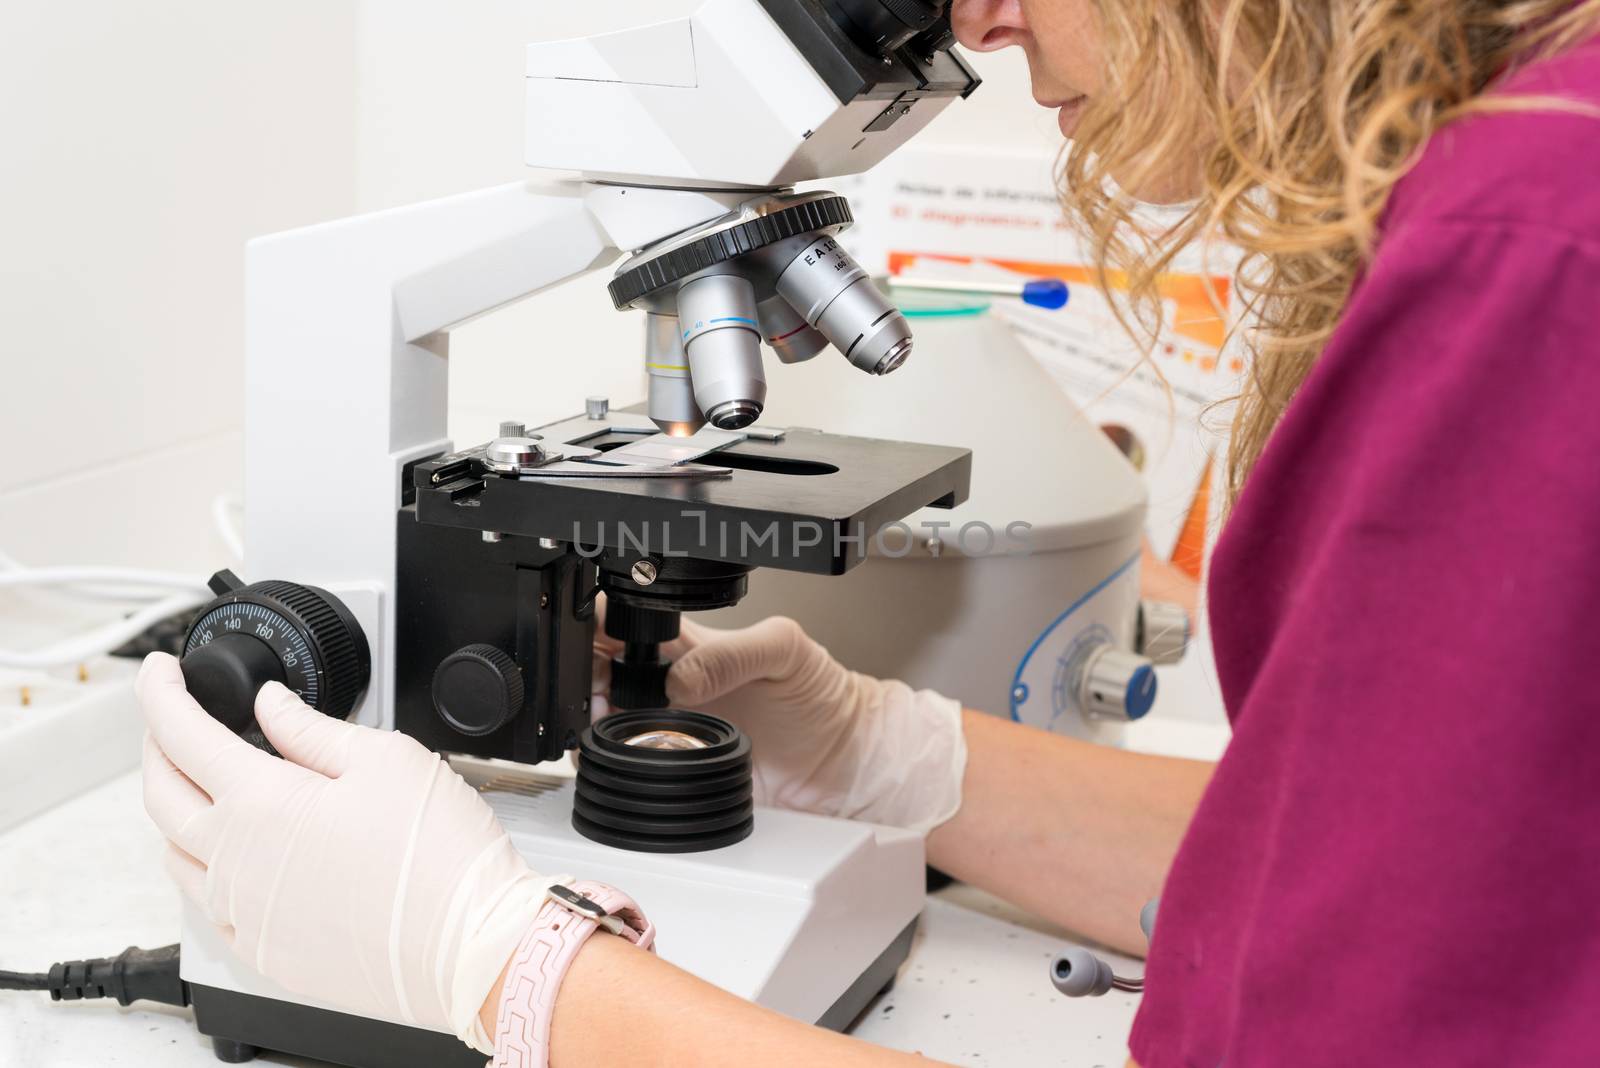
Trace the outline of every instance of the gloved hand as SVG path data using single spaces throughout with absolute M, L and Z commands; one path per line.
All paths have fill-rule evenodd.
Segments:
M 168 866 L 179 884 L 250 966 L 293 992 L 362 1014 L 454 1033 L 486 1054 L 494 1051 L 478 1020 L 479 1010 L 552 884 L 528 868 L 486 802 L 441 759 L 408 736 L 339 722 L 311 709 L 280 684 L 268 684 L 255 701 L 258 723 L 284 760 L 249 745 L 208 715 L 188 693 L 176 658 L 153 653 L 144 663 L 135 686 L 149 728 L 144 751 L 145 806 L 169 842 Z
M 959 810 L 966 755 L 960 703 L 928 690 L 914 691 L 903 682 L 877 679 L 845 668 L 789 618 L 773 617 L 741 630 L 717 630 L 683 618 L 679 638 L 662 646 L 662 654 L 674 661 L 667 678 L 667 694 L 674 707 L 707 712 L 732 722 L 752 739 L 756 796 L 761 804 L 890 825 L 927 833 Z M 604 710 L 612 657 L 620 656 L 621 644 L 600 629 L 595 642 L 595 706 Z

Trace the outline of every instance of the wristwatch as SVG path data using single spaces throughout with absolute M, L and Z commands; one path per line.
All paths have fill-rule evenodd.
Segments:
M 609 885 L 590 881 L 551 885 L 546 898 L 508 967 L 496 1023 L 494 1068 L 547 1068 L 549 1060 L 549 1034 L 554 1005 L 563 978 L 584 943 L 599 929 L 624 938 L 643 949 L 654 952 L 655 929 L 631 897 Z

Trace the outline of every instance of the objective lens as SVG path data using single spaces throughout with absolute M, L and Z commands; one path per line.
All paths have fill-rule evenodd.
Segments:
M 647 414 L 658 427 L 670 436 L 687 437 L 699 430 L 705 424 L 705 418 L 695 400 L 689 368 L 683 349 L 678 317 L 650 312 L 646 317 L 645 359 L 648 379 Z
M 662 729 L 644 732 L 625 739 L 625 744 L 632 747 L 663 751 L 683 751 L 704 749 L 708 747 L 708 742 L 687 733 L 679 731 Z
M 879 363 L 878 374 L 887 374 L 899 368 L 909 356 L 913 346 L 910 338 L 905 338 L 894 343 Z
M 910 354 L 913 339 L 908 322 L 898 309 L 877 289 L 864 269 L 830 236 L 813 241 L 784 270 L 775 285 L 778 293 L 857 367 L 873 375 L 884 375 L 898 368 Z
M 753 284 L 741 276 L 728 274 L 702 277 L 686 283 L 677 291 L 680 333 L 696 404 L 714 426 L 724 430 L 739 430 L 756 421 L 765 405 L 766 383 L 761 360 L 761 336 Z
M 760 304 L 758 310 L 761 332 L 782 363 L 791 364 L 803 362 L 817 356 L 828 344 L 827 339 L 806 322 L 788 301 L 780 296 L 773 296 Z

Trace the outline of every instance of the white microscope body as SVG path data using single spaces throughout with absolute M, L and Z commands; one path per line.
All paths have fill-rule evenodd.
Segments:
M 396 727 L 396 641 L 398 605 L 396 521 L 412 464 L 454 452 L 445 430 L 450 331 L 462 323 L 734 212 L 785 192 L 796 182 L 859 172 L 884 158 L 977 81 L 944 42 L 929 42 L 926 70 L 955 71 L 965 87 L 877 84 L 838 60 L 849 41 L 817 0 L 709 0 L 692 16 L 634 30 L 528 47 L 527 159 L 531 166 L 578 172 L 572 179 L 513 184 L 256 240 L 248 250 L 245 520 L 248 575 L 313 583 L 343 600 L 370 643 L 372 679 L 351 719 L 380 729 Z M 521 850 L 538 870 L 603 879 L 624 887 L 649 910 L 660 931 L 660 954 L 722 987 L 802 1019 L 843 1027 L 890 978 L 906 951 L 923 896 L 923 843 L 903 831 L 761 809 L 750 839 L 704 854 L 660 856 L 601 846 L 571 828 L 571 786 L 516 765 L 466 762 L 461 768 L 485 788 Z M 199 917 L 185 921 L 182 976 L 194 989 L 198 1021 L 225 1059 L 247 1059 L 258 1045 L 359 1065 L 482 1063 L 453 1039 L 305 1005 L 237 960 Z M 919 61 L 897 50 L 899 76 Z

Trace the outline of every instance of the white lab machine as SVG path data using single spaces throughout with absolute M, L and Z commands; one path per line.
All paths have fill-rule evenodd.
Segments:
M 974 454 L 971 496 L 954 510 L 923 510 L 873 542 L 874 562 L 821 587 L 785 573 L 770 575 L 738 605 L 715 614 L 720 625 L 744 624 L 774 613 L 790 615 L 849 667 L 953 696 L 968 706 L 1071 736 L 1120 745 L 1128 723 L 1146 714 L 1156 693 L 1153 667 L 1182 657 L 1189 630 L 1181 607 L 1141 602 L 1138 570 L 1146 494 L 1140 476 L 1102 431 L 1072 404 L 1004 322 L 966 300 L 967 312 L 915 318 L 917 357 L 890 381 L 851 383 L 846 368 L 829 365 L 775 372 L 768 418 L 778 425 L 810 426 L 969 446 Z

